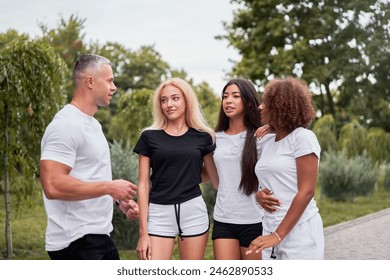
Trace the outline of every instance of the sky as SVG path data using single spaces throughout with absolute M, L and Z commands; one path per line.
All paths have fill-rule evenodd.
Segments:
M 82 31 L 85 35 L 86 42 L 97 41 L 102 44 L 108 41 L 121 43 L 127 48 L 134 51 L 145 45 L 154 45 L 154 48 L 173 69 L 184 69 L 191 78 L 197 83 L 206 81 L 217 94 L 221 91 L 226 82 L 225 73 L 230 71 L 233 65 L 232 60 L 237 61 L 239 57 L 238 52 L 228 45 L 228 40 L 216 40 L 214 36 L 226 34 L 222 21 L 232 22 L 234 6 L 229 0 L 113 0 L 109 1 L 99 0 L 0 0 L 0 34 L 12 28 L 21 33 L 26 33 L 33 37 L 42 35 L 38 23 L 43 23 L 51 29 L 57 27 L 61 18 L 68 19 L 72 14 L 86 20 Z

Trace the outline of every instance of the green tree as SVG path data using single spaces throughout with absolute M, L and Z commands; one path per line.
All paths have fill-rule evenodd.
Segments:
M 218 117 L 221 99 L 220 97 L 217 97 L 207 83 L 203 82 L 193 87 L 197 95 L 200 104 L 204 113 L 206 120 L 210 126 L 211 128 L 215 128 Z
M 357 156 L 362 154 L 366 150 L 367 144 L 367 129 L 363 126 L 359 124 L 355 119 L 354 121 L 348 123 L 342 127 L 340 133 L 338 141 L 340 150 L 345 150 L 346 154 L 349 158 Z
M 80 18 L 72 14 L 68 19 L 61 17 L 56 28 L 50 29 L 43 23 L 39 23 L 39 26 L 42 32 L 41 40 L 52 46 L 54 50 L 65 62 L 68 69 L 66 79 L 66 86 L 67 100 L 70 101 L 72 97 L 73 90 L 72 73 L 73 66 L 79 55 L 85 51 L 85 43 L 83 42 L 86 35 L 81 32 L 84 27 L 85 19 Z
M 152 116 L 152 100 L 154 91 L 149 89 L 143 89 L 139 90 L 136 90 L 131 93 L 120 95 L 119 101 L 118 114 L 113 117 L 109 132 L 109 136 L 113 139 L 122 143 L 126 143 L 129 142 L 131 146 L 134 146 L 139 138 L 140 132 L 143 128 L 152 124 L 153 117 Z
M 315 122 L 313 126 L 313 131 L 316 135 L 320 144 L 321 148 L 321 153 L 323 153 L 327 151 L 337 151 L 338 149 L 338 144 L 336 136 L 336 132 L 335 121 L 332 115 L 329 114 L 322 117 Z
M 373 163 L 380 164 L 386 163 L 390 163 L 390 133 L 385 131 L 381 128 L 371 128 L 368 130 L 367 141 L 367 152 L 368 156 L 372 159 Z
M 13 254 L 11 222 L 11 204 L 10 197 L 11 189 L 19 199 L 26 198 L 32 199 L 37 190 L 36 185 L 37 163 L 39 152 L 40 140 L 47 124 L 64 101 L 64 91 L 66 67 L 65 63 L 55 52 L 52 47 L 38 40 L 30 40 L 24 35 L 18 36 L 13 30 L 0 35 L 0 42 L 1 46 L 0 53 L 0 129 L 3 136 L 0 141 L 2 156 L 1 171 L 1 183 L 5 196 L 7 253 L 8 257 Z
M 227 34 L 217 38 L 228 40 L 229 44 L 238 50 L 243 58 L 235 64 L 231 74 L 248 76 L 252 80 L 260 87 L 264 86 L 271 77 L 278 76 L 296 75 L 301 77 L 314 87 L 316 91 L 320 96 L 319 109 L 323 115 L 329 113 L 337 120 L 336 112 L 344 110 L 351 110 L 353 114 L 358 114 L 363 121 L 367 121 L 366 107 L 369 100 L 389 100 L 389 80 L 390 26 L 389 21 L 390 5 L 389 1 L 373 0 L 339 1 L 308 0 L 304 1 L 292 0 L 231 0 L 240 6 L 235 12 L 231 23 L 223 23 Z M 369 118 L 378 118 L 379 110 L 369 114 Z M 337 90 L 338 96 L 331 94 Z
M 167 62 L 162 59 L 160 54 L 155 50 L 153 46 L 141 46 L 138 50 L 132 51 L 119 43 L 109 42 L 102 45 L 96 42 L 87 47 L 87 51 L 107 57 L 112 62 L 115 76 L 115 83 L 118 89 L 112 100 L 110 106 L 99 111 L 96 117 L 103 125 L 103 129 L 106 133 L 109 140 L 116 140 L 122 142 L 126 139 L 131 139 L 132 145 L 137 137 L 140 130 L 144 124 L 150 125 L 150 119 L 146 118 L 138 118 L 138 116 L 147 116 L 151 115 L 152 106 L 146 107 L 142 102 L 142 106 L 135 107 L 140 99 L 140 93 L 134 93 L 138 91 L 145 93 L 149 90 L 154 91 L 161 82 L 174 76 L 179 76 L 185 78 L 187 74 L 184 71 L 172 70 Z M 134 97 L 135 106 L 128 101 Z M 127 114 L 129 110 L 133 113 L 131 115 Z M 124 127 L 132 130 L 125 131 Z M 131 97 L 132 94 L 136 94 L 137 96 Z M 131 105 L 131 109 L 126 107 Z M 109 127 L 104 125 L 109 123 Z

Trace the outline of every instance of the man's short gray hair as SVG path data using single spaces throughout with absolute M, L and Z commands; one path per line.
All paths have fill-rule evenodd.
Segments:
M 76 82 L 77 79 L 80 78 L 83 73 L 87 70 L 92 69 L 97 70 L 103 65 L 110 65 L 111 67 L 111 61 L 106 58 L 98 55 L 92 54 L 84 54 L 80 56 L 79 57 L 75 63 L 73 69 L 73 80 Z

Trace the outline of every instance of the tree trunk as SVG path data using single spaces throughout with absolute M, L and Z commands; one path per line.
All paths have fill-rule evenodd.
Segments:
M 10 258 L 11 255 L 13 255 L 12 233 L 11 226 L 11 220 L 10 199 L 10 195 L 9 172 L 8 149 L 8 126 L 9 118 L 8 105 L 5 100 L 4 109 L 5 122 L 4 133 L 4 153 L 3 157 L 4 169 L 5 193 L 5 206 L 6 212 L 5 231 L 7 250 L 7 258 Z
M 336 114 L 334 104 L 333 97 L 331 93 L 330 86 L 329 88 L 330 81 L 328 81 L 326 85 L 326 95 L 328 100 L 329 110 L 334 119 L 336 119 Z

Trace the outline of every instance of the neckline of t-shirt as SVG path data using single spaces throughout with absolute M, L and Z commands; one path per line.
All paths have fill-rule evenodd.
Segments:
M 77 107 L 75 105 L 68 103 L 70 104 L 67 104 L 68 107 L 77 112 L 85 118 L 85 119 L 90 120 L 94 119 L 94 117 L 87 114 L 82 111 Z
M 275 138 L 276 139 L 274 139 L 276 143 L 278 143 L 284 141 L 286 139 L 290 139 L 288 138 L 292 137 L 293 134 L 297 132 L 295 131 L 298 131 L 298 129 L 306 129 L 302 127 L 298 127 L 296 128 L 292 131 L 289 133 L 284 137 L 278 140 L 276 138 L 277 138 L 275 133 Z
M 228 134 L 224 132 L 226 131 L 222 131 L 222 134 L 227 137 L 239 137 L 243 135 L 244 134 L 246 134 L 247 130 L 243 130 L 245 131 L 242 131 L 236 134 Z
M 183 137 L 184 136 L 189 132 L 191 128 L 189 126 L 187 130 L 185 133 L 184 133 L 180 135 L 172 135 L 168 133 L 163 129 L 162 128 L 163 133 L 167 135 L 168 136 L 175 138 Z

